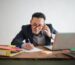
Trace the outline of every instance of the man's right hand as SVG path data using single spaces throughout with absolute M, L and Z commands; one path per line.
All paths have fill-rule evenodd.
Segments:
M 22 46 L 23 50 L 24 49 L 30 50 L 34 48 L 34 45 L 30 43 L 24 43 Z

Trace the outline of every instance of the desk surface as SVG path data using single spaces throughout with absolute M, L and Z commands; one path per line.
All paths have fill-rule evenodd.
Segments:
M 24 52 L 11 57 L 4 57 L 0 56 L 0 59 L 8 59 L 6 58 L 11 59 L 72 59 L 72 58 L 63 54 L 63 51 L 51 51 L 47 49 L 46 49 L 43 47 L 38 47 L 44 50 L 43 51 L 35 52 Z

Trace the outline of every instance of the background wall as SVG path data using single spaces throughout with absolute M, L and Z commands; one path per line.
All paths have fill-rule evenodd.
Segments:
M 42 12 L 46 15 L 47 21 L 46 19 L 46 23 L 52 23 L 54 28 L 58 31 L 61 32 L 75 32 L 75 18 L 74 20 L 75 16 L 75 0 L 0 0 L 0 44 L 10 44 L 11 41 L 20 30 L 22 25 L 29 24 L 31 17 L 34 12 Z

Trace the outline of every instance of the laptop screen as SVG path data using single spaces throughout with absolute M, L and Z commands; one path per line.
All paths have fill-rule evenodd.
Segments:
M 53 44 L 53 48 L 51 48 L 56 50 L 57 49 L 66 49 L 75 48 L 75 33 L 57 33 Z

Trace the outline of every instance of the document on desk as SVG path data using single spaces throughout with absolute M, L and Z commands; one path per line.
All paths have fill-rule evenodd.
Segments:
M 42 49 L 34 47 L 34 48 L 30 50 L 22 49 L 23 52 L 35 52 L 42 51 Z

